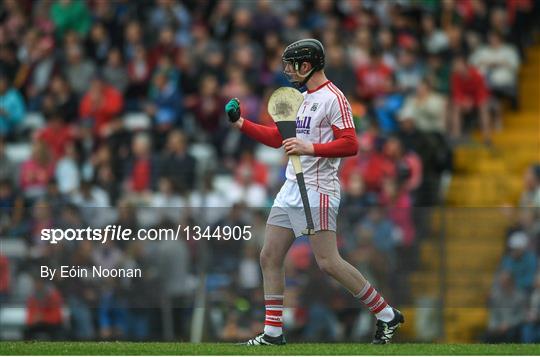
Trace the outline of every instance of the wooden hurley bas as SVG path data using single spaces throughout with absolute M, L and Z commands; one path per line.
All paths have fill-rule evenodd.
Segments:
M 283 139 L 296 137 L 296 119 L 297 113 L 304 99 L 303 95 L 296 89 L 289 87 L 281 87 L 274 91 L 271 96 L 268 103 L 268 111 L 276 124 Z M 302 233 L 308 235 L 314 235 L 315 231 L 303 173 L 299 155 L 288 155 L 291 161 L 295 172 L 300 192 L 306 218 L 307 226 Z

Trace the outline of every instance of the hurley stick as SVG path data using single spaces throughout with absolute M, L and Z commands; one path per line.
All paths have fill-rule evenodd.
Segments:
M 303 95 L 296 89 L 289 87 L 281 87 L 274 91 L 271 96 L 268 103 L 268 111 L 276 124 L 281 135 L 284 139 L 296 137 L 296 119 L 297 113 L 304 99 Z M 308 235 L 314 235 L 315 231 L 309 202 L 302 167 L 299 155 L 289 155 L 293 168 L 295 172 L 300 192 L 306 218 L 307 226 L 302 233 Z

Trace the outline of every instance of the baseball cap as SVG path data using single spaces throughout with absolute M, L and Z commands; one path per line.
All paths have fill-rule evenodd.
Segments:
M 528 245 L 529 241 L 528 237 L 524 232 L 518 231 L 519 232 L 514 232 L 510 237 L 508 241 L 508 248 L 513 249 L 525 249 Z

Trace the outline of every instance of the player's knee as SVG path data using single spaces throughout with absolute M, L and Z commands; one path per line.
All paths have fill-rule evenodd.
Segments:
M 317 263 L 320 270 L 327 274 L 333 277 L 336 273 L 338 268 L 338 262 L 337 260 L 330 257 L 319 257 L 321 258 L 317 258 Z
M 279 257 L 274 253 L 273 253 L 268 249 L 263 249 L 260 254 L 260 263 L 261 267 L 263 270 L 272 268 L 279 267 L 280 262 L 279 261 Z

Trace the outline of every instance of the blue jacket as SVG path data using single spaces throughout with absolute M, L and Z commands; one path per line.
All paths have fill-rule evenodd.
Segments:
M 501 265 L 501 269 L 505 271 L 509 271 L 514 279 L 516 286 L 520 289 L 528 290 L 532 288 L 534 281 L 537 265 L 536 257 L 534 253 L 527 251 L 523 255 L 516 259 L 509 255 L 504 256 Z
M 19 92 L 15 89 L 11 88 L 6 91 L 3 95 L 0 95 L 0 108 L 3 112 L 0 113 L 0 134 L 7 134 L 12 132 L 15 128 L 23 119 L 25 115 L 25 104 L 23 98 Z

